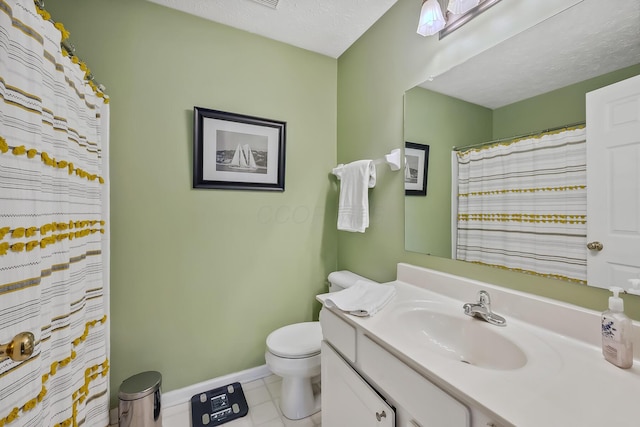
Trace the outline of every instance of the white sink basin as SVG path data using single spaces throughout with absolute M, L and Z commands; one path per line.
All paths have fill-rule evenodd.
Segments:
M 396 307 L 391 315 L 392 322 L 398 322 L 395 326 L 398 333 L 403 334 L 416 345 L 426 350 L 463 363 L 486 369 L 503 370 L 512 370 L 521 368 L 527 364 L 527 356 L 521 348 L 506 336 L 504 330 L 510 326 L 502 327 L 491 325 L 483 321 L 462 314 L 462 306 L 459 315 L 446 313 L 437 303 L 432 306 L 422 304 Z

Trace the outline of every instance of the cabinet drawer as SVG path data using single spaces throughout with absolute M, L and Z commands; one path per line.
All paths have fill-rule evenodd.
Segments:
M 390 396 L 410 414 L 413 419 L 413 423 L 420 426 L 457 427 L 470 427 L 470 413 L 468 408 L 433 384 L 368 338 L 360 335 L 358 345 L 358 364 L 361 369 L 380 389 Z
M 324 340 L 330 342 L 334 348 L 340 352 L 344 358 L 354 364 L 356 360 L 356 329 L 344 321 L 327 309 L 323 308 L 320 314 L 320 321 Z

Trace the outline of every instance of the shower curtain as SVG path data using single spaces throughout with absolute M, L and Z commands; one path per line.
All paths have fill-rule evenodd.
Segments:
M 0 0 L 0 344 L 7 344 L 17 334 L 27 330 L 35 335 L 35 347 L 32 355 L 25 361 L 0 360 L 0 426 L 108 426 L 108 420 L 108 214 L 108 165 L 107 160 L 109 107 L 105 95 L 87 79 L 88 69 L 77 57 L 65 55 L 61 49 L 61 39 L 69 35 L 62 25 L 50 22 L 46 12 L 35 7 L 33 0 Z
M 453 197 L 457 202 L 455 236 L 455 258 L 462 260 L 582 283 L 586 283 L 586 129 L 582 127 L 549 132 L 525 138 L 456 153 L 458 173 L 454 177 Z

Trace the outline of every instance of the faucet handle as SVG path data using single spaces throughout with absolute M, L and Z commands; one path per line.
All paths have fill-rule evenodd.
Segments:
M 491 304 L 491 299 L 489 293 L 481 289 L 478 293 L 478 302 L 483 305 L 489 308 Z
M 463 305 L 464 313 L 467 315 L 473 316 L 472 309 L 473 305 L 470 303 L 466 303 Z

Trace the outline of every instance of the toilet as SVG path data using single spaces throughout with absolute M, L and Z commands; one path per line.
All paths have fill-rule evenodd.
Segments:
M 284 416 L 290 419 L 295 420 L 310 416 L 320 410 L 320 396 L 313 393 L 312 384 L 312 379 L 320 374 L 320 348 L 323 337 L 319 321 L 292 324 L 282 327 L 270 333 L 266 340 L 265 362 L 273 374 L 282 377 L 282 385 L 280 401 L 280 408 Z M 329 285 L 329 292 L 335 292 L 348 288 L 360 280 L 371 282 L 372 281 L 349 271 L 344 270 L 330 273 L 328 277 Z

